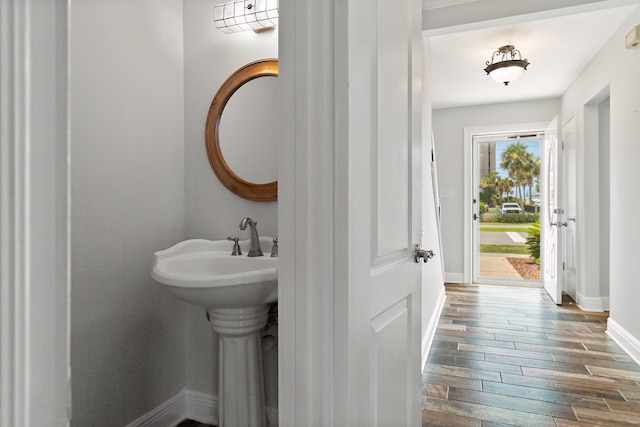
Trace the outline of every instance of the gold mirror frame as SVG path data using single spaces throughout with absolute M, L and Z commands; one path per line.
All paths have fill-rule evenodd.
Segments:
M 241 87 L 248 82 L 259 77 L 270 76 L 278 77 L 278 59 L 265 59 L 250 63 L 238 69 L 224 82 L 217 92 L 210 106 L 205 125 L 205 142 L 208 159 L 215 174 L 225 187 L 235 194 L 246 199 L 256 201 L 272 201 L 277 199 L 277 181 L 263 184 L 258 184 L 247 181 L 240 177 L 229 167 L 222 154 L 219 138 L 219 130 L 221 117 L 227 103 L 233 94 Z

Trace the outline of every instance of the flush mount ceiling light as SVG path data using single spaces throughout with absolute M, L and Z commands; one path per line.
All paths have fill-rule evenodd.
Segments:
M 493 53 L 491 60 L 486 62 L 487 67 L 483 70 L 494 80 L 499 83 L 503 83 L 505 86 L 520 77 L 520 76 L 530 63 L 527 60 L 522 58 L 520 51 L 515 49 L 513 45 L 506 45 L 501 47 Z
M 216 5 L 214 9 L 214 21 L 217 28 L 224 33 L 228 33 L 252 30 L 258 32 L 272 29 L 278 25 L 278 0 L 235 0 L 228 2 Z

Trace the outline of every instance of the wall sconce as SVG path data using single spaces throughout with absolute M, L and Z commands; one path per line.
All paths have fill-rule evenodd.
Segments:
M 520 51 L 515 49 L 513 45 L 506 45 L 501 47 L 493 53 L 491 60 L 486 62 L 487 67 L 484 70 L 487 74 L 491 76 L 494 81 L 506 85 L 520 77 L 520 76 L 530 63 L 526 59 L 522 59 Z
M 224 33 L 228 33 L 252 30 L 258 32 L 273 29 L 278 23 L 278 0 L 235 0 L 228 2 L 216 5 L 214 9 L 214 21 L 217 28 Z

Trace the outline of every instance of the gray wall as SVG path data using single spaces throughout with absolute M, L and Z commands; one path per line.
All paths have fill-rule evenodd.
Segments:
M 431 152 L 432 146 L 432 109 L 429 86 L 431 81 L 429 62 L 430 58 L 430 49 L 429 44 L 423 37 L 423 82 L 422 129 L 423 144 L 422 149 L 423 164 L 422 183 L 422 213 L 423 239 L 422 244 L 423 248 L 433 250 L 437 255 L 422 268 L 422 350 L 423 362 L 426 355 L 430 338 L 435 332 L 437 325 L 438 304 L 444 299 L 444 273 L 443 269 L 444 255 L 441 250 L 439 226 L 436 214 L 436 201 L 434 197 L 434 189 Z M 440 155 L 441 146 L 436 146 L 437 164 L 443 165 Z
M 599 295 L 608 298 L 610 294 L 610 215 L 610 131 L 610 100 L 608 97 L 598 105 L 599 131 L 599 145 L 598 149 L 599 161 L 599 192 L 600 200 L 599 204 L 600 242 L 600 284 Z
M 238 197 L 221 184 L 210 167 L 205 150 L 204 131 L 206 116 L 212 100 L 220 86 L 238 68 L 252 61 L 267 58 L 278 58 L 278 30 L 256 34 L 252 32 L 225 34 L 216 29 L 212 21 L 212 2 L 208 0 L 184 0 L 185 142 L 186 238 L 224 239 L 228 236 L 248 237 L 248 231 L 239 231 L 240 220 L 245 216 L 249 216 L 258 222 L 258 233 L 267 236 L 277 236 L 277 202 L 254 202 Z M 190 305 L 187 309 L 187 389 L 217 396 L 217 337 L 206 322 L 203 310 Z M 267 406 L 277 408 L 277 389 L 276 376 L 266 372 Z M 273 351 L 264 354 L 266 366 L 277 366 L 277 354 Z M 247 167 L 263 167 L 256 160 L 246 156 Z M 237 123 L 236 126 L 253 126 L 249 118 L 246 122 Z M 263 100 L 265 107 L 269 109 L 269 100 Z M 279 132 L 279 123 L 274 123 L 274 129 Z M 271 248 L 263 248 L 266 252 Z
M 224 35 L 212 24 L 213 2 L 200 0 L 166 0 L 106 1 L 94 0 L 73 3 L 71 20 L 72 214 L 72 360 L 74 425 L 125 425 L 177 394 L 183 388 L 212 395 L 217 395 L 217 337 L 206 321 L 203 309 L 182 303 L 161 291 L 149 276 L 153 253 L 187 238 L 219 239 L 232 235 L 248 237 L 237 228 L 241 218 L 248 215 L 258 221 L 260 234 L 277 236 L 277 202 L 261 203 L 243 200 L 221 185 L 208 164 L 204 143 L 204 123 L 211 100 L 224 80 L 239 67 L 257 59 L 277 57 L 278 31 Z M 277 350 L 270 350 L 265 353 L 268 407 L 277 407 Z M 243 167 L 254 168 L 262 165 L 249 157 Z
M 153 253 L 183 239 L 185 235 L 184 190 L 182 23 L 182 2 L 178 0 L 88 0 L 73 2 L 71 9 L 71 103 L 72 225 L 71 356 L 73 403 L 72 426 L 123 426 L 176 395 L 184 386 L 185 370 L 185 306 L 158 288 L 149 275 Z
M 452 197 L 442 197 L 442 224 L 445 268 L 448 280 L 452 277 L 461 279 L 464 269 L 464 246 L 471 243 L 464 241 L 464 193 L 465 175 L 472 173 L 464 169 L 464 127 L 503 126 L 524 123 L 550 122 L 560 111 L 560 99 L 548 99 L 546 100 L 440 109 L 433 110 L 433 126 L 439 166 L 439 186 L 441 190 L 449 190 Z
M 640 339 L 640 323 L 635 302 L 640 301 L 640 289 L 637 285 L 637 273 L 635 269 L 636 242 L 640 237 L 640 226 L 636 213 L 640 207 L 640 201 L 637 197 L 637 159 L 640 155 L 640 147 L 637 143 L 640 132 L 640 82 L 638 78 L 640 67 L 640 49 L 624 49 L 625 34 L 640 22 L 640 10 L 636 10 L 622 25 L 562 97 L 563 118 L 576 115 L 580 162 L 584 162 L 584 166 L 578 173 L 578 232 L 582 235 L 584 244 L 579 247 L 579 292 L 587 298 L 598 297 L 602 291 L 599 286 L 593 287 L 594 276 L 588 275 L 598 273 L 596 267 L 600 264 L 591 262 L 599 249 L 589 245 L 588 239 L 595 235 L 601 236 L 599 231 L 585 225 L 590 222 L 590 216 L 599 212 L 600 197 L 593 197 L 592 187 L 580 185 L 587 177 L 592 184 L 591 174 L 598 170 L 601 164 L 599 160 L 600 147 L 592 142 L 598 139 L 585 137 L 585 110 L 589 112 L 589 104 L 609 86 L 610 130 L 609 150 L 610 160 L 610 180 L 609 185 L 610 213 L 610 267 L 609 281 L 610 291 L 610 319 L 623 328 L 637 344 Z

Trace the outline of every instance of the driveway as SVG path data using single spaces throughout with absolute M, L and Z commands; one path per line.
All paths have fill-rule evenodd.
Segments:
M 481 231 L 479 239 L 481 244 L 485 244 L 508 245 L 523 245 L 526 241 L 528 233 L 524 232 L 489 232 Z

